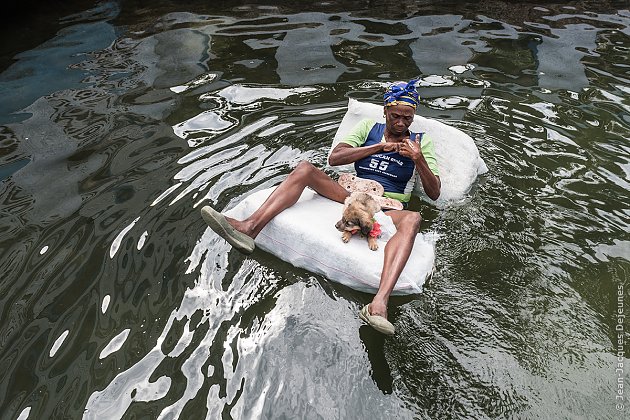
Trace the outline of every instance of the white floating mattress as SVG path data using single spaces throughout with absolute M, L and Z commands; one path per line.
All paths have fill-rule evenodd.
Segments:
M 365 238 L 354 235 L 348 243 L 342 243 L 341 234 L 334 226 L 341 217 L 343 205 L 322 197 L 311 190 L 305 190 L 297 203 L 274 218 L 260 233 L 255 241 L 258 247 L 296 266 L 322 275 L 331 280 L 360 291 L 375 293 L 378 288 L 383 262 L 386 241 L 396 231 L 391 218 L 382 212 L 377 213 L 376 219 L 382 225 L 383 235 L 378 241 L 380 247 L 376 252 L 369 249 Z M 434 244 L 430 236 L 419 234 L 416 238 L 411 256 L 396 285 L 393 294 L 398 295 L 420 293 L 427 277 L 432 273 L 434 261 Z M 255 193 L 247 197 L 235 207 L 224 213 L 228 216 L 241 220 L 246 218 L 261 205 L 275 188 L 270 188 Z

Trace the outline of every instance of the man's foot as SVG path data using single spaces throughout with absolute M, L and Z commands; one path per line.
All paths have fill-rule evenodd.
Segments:
M 389 335 L 393 335 L 395 332 L 395 327 L 383 316 L 370 313 L 370 304 L 363 307 L 359 313 L 359 317 L 368 324 L 376 330 L 384 334 Z
M 235 229 L 228 221 L 226 217 L 209 206 L 206 206 L 201 209 L 201 216 L 211 229 L 224 239 L 237 250 L 245 254 L 251 254 L 255 248 L 254 240 L 249 236 Z
M 380 298 L 378 295 L 375 295 L 371 303 L 369 304 L 370 314 L 375 315 L 381 316 L 387 319 L 387 306 L 388 300 Z

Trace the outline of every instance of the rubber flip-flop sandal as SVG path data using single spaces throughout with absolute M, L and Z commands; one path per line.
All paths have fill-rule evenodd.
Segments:
M 376 181 L 373 180 L 363 179 L 349 173 L 344 173 L 340 175 L 338 182 L 341 186 L 349 192 L 364 192 L 369 194 L 378 196 L 382 196 L 384 192 L 384 189 L 382 185 Z
M 378 197 L 374 196 L 375 199 L 382 209 L 384 209 L 403 210 L 404 208 L 403 203 L 395 199 L 387 197 Z
M 237 250 L 245 254 L 251 254 L 255 248 L 255 244 L 253 239 L 247 235 L 236 230 L 227 220 L 224 215 L 216 211 L 209 206 L 206 206 L 201 209 L 201 214 L 203 219 L 211 229 L 224 239 Z
M 369 303 L 361 309 L 359 313 L 359 317 L 365 322 L 377 331 L 387 335 L 393 335 L 395 332 L 395 327 L 388 320 L 381 316 L 377 315 L 370 315 L 369 310 Z
M 372 180 L 363 179 L 349 173 L 344 173 L 340 175 L 338 182 L 345 190 L 351 193 L 356 192 L 364 192 L 370 194 L 378 202 L 382 209 L 386 209 L 403 210 L 404 206 L 401 202 L 395 199 L 383 196 L 384 190 L 383 186 L 376 181 Z

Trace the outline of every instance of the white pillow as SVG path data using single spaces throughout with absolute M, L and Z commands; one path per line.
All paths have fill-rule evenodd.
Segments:
M 424 193 L 419 177 L 416 181 L 416 185 L 413 193 L 423 199 L 441 207 L 450 202 L 461 200 L 465 197 L 478 175 L 482 174 L 488 171 L 487 167 L 482 159 L 472 138 L 460 130 L 438 121 L 416 115 L 410 128 L 411 132 L 425 132 L 432 138 L 439 170 L 441 183 L 441 191 L 439 199 L 434 202 Z M 348 109 L 336 133 L 328 156 L 340 141 L 348 135 L 355 125 L 365 118 L 369 118 L 384 124 L 383 106 L 369 103 L 364 103 L 349 98 Z M 333 167 L 341 171 L 354 171 L 353 165 L 345 165 L 340 167 Z
M 335 223 L 342 217 L 343 205 L 320 196 L 308 188 L 303 193 L 296 204 L 282 212 L 268 223 L 254 241 L 258 247 L 293 265 L 324 276 L 333 281 L 343 284 L 356 290 L 372 293 L 377 291 L 380 280 L 386 242 L 396 231 L 391 218 L 382 212 L 377 213 L 375 218 L 381 224 L 383 235 L 378 241 L 379 247 L 378 251 L 371 251 L 365 238 L 355 235 L 345 244 L 341 239 L 341 233 L 335 227 Z M 393 294 L 400 295 L 420 293 L 425 281 L 433 271 L 435 254 L 433 235 L 417 234 L 410 257 L 393 290 Z M 227 216 L 242 220 L 257 210 L 276 187 L 256 192 L 248 196 L 235 207 L 225 212 Z

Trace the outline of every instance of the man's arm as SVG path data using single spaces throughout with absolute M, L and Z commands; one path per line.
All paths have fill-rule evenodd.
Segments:
M 363 146 L 369 134 L 375 123 L 370 119 L 364 119 L 359 122 L 352 130 L 332 151 L 329 158 L 329 163 L 332 167 L 351 163 L 376 153 L 394 151 L 389 145 L 377 144 L 369 146 Z
M 376 153 L 391 151 L 392 150 L 388 150 L 387 143 L 379 143 L 369 146 L 355 147 L 346 143 L 339 143 L 333 150 L 329 158 L 329 164 L 332 166 L 342 165 L 351 163 Z
M 435 201 L 439 197 L 441 188 L 441 182 L 439 177 L 432 172 L 423 154 L 417 136 L 414 141 L 407 139 L 403 141 L 399 153 L 403 156 L 410 158 L 414 161 L 416 170 L 418 172 L 424 190 L 428 197 Z

